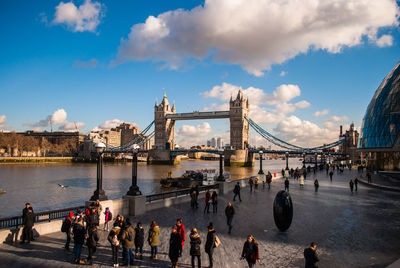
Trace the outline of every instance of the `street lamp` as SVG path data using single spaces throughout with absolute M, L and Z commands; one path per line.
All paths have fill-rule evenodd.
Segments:
M 331 154 L 329 152 L 328 157 L 328 163 L 331 164 Z
M 137 163 L 138 161 L 137 156 L 140 146 L 136 144 L 133 144 L 131 147 L 133 159 L 132 157 L 132 184 L 130 187 L 128 193 L 127 191 L 127 195 L 134 196 L 141 195 L 141 191 L 140 191 L 138 186 L 137 185 Z
M 306 168 L 305 163 L 305 153 L 302 154 L 303 160 L 303 168 Z
M 263 151 L 261 149 L 259 152 L 260 164 L 260 168 L 258 174 L 264 174 L 262 166 L 263 155 Z
M 219 169 L 220 169 L 218 178 L 216 179 L 219 181 L 225 181 L 225 178 L 223 174 L 223 156 L 224 150 L 222 149 L 218 149 L 219 154 L 220 156 Z
M 289 153 L 287 152 L 285 153 L 286 159 L 286 170 L 289 170 L 288 163 Z
M 317 158 L 318 154 L 316 152 L 315 155 L 315 172 L 317 169 L 318 165 Z
M 96 151 L 98 155 L 97 170 L 97 186 L 92 197 L 89 200 L 94 201 L 98 200 L 103 201 L 108 199 L 102 187 L 103 159 L 103 153 L 106 147 L 105 143 L 100 142 L 95 145 Z

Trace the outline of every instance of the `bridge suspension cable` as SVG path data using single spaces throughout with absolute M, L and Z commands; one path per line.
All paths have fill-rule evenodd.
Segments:
M 345 139 L 341 139 L 337 141 L 327 144 L 315 147 L 308 148 L 306 147 L 302 147 L 291 144 L 276 137 L 265 130 L 257 124 L 251 119 L 245 116 L 245 119 L 253 129 L 265 139 L 274 144 L 280 147 L 285 149 L 297 151 L 312 152 L 335 147 L 339 145 L 345 141 Z

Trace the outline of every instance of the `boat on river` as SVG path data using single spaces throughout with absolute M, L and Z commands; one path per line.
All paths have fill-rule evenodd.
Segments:
M 189 188 L 197 186 L 206 185 L 210 185 L 215 183 L 217 177 L 216 170 L 212 169 L 204 169 L 200 170 L 186 170 L 182 176 L 178 177 L 171 177 L 172 172 L 168 172 L 167 178 L 162 178 L 160 181 L 161 186 L 167 188 L 172 187 L 185 188 Z
M 5 194 L 7 192 L 5 190 L 1 189 L 0 190 L 0 194 Z

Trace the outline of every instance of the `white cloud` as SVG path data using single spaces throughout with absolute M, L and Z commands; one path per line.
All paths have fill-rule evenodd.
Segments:
M 112 128 L 114 128 L 122 124 L 123 123 L 133 124 L 136 128 L 137 127 L 139 126 L 135 123 L 133 123 L 127 122 L 116 118 L 111 120 L 106 120 L 105 122 L 98 126 L 94 127 L 91 131 L 95 132 L 96 131 L 105 130 L 109 130 Z
M 63 109 L 57 109 L 57 110 L 53 112 L 54 113 L 46 117 L 46 119 L 40 120 L 40 121 L 36 123 L 32 123 L 26 122 L 24 124 L 25 126 L 34 127 L 35 130 L 39 130 L 43 127 L 47 127 L 50 125 L 55 126 L 59 125 L 58 130 L 65 131 L 76 131 L 76 128 L 80 129 L 85 127 L 85 124 L 82 122 L 69 122 L 67 119 L 67 112 Z
M 208 122 L 204 122 L 201 124 L 196 126 L 188 125 L 184 125 L 178 130 L 177 134 L 181 136 L 192 137 L 203 137 L 208 135 L 211 131 L 211 127 L 209 123 Z
M 280 64 L 300 54 L 313 50 L 325 50 L 330 53 L 339 53 L 345 47 L 351 47 L 361 44 L 364 37 L 375 43 L 387 45 L 389 37 L 382 37 L 377 40 L 377 33 L 380 28 L 398 26 L 399 8 L 395 0 L 339 0 L 335 1 L 317 0 L 306 0 L 302 1 L 294 0 L 279 1 L 269 0 L 206 0 L 204 5 L 198 6 L 190 10 L 179 9 L 162 13 L 155 17 L 150 15 L 145 22 L 133 25 L 127 39 L 122 39 L 116 59 L 111 65 L 119 64 L 132 60 L 149 60 L 160 62 L 172 69 L 177 69 L 184 64 L 186 59 L 194 59 L 201 60 L 212 55 L 215 61 L 221 61 L 239 65 L 248 72 L 259 77 L 274 64 Z
M 75 60 L 73 67 L 78 68 L 86 68 L 84 69 L 91 68 L 95 68 L 97 66 L 98 62 L 98 60 L 94 58 L 88 61 Z
M 284 71 L 281 71 L 280 76 L 282 77 L 286 75 L 288 73 Z
M 332 117 L 328 119 L 328 121 L 339 122 L 347 121 L 350 119 L 346 116 L 337 116 L 336 115 L 332 116 Z
M 90 0 L 86 0 L 83 4 L 78 7 L 71 1 L 67 3 L 61 2 L 56 6 L 55 17 L 53 21 L 54 24 L 65 24 L 71 31 L 76 32 L 83 32 L 87 31 L 91 32 L 95 32 L 97 27 L 100 23 L 100 20 L 103 15 L 102 5 L 98 2 L 91 2 Z
M 383 35 L 378 39 L 377 38 L 376 43 L 378 47 L 383 47 L 392 46 L 393 42 L 393 37 L 390 35 Z
M 6 115 L 0 115 L 0 129 L 3 130 L 9 129 L 9 126 L 6 126 L 6 124 L 7 120 Z
M 313 116 L 318 117 L 326 115 L 329 113 L 329 110 L 325 109 L 321 111 L 316 111 L 313 115 Z

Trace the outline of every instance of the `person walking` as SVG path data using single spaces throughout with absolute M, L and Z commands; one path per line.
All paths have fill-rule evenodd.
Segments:
M 304 177 L 302 176 L 300 176 L 299 182 L 300 188 L 303 188 L 304 186 Z
M 106 207 L 106 209 L 104 213 L 105 215 L 105 221 L 103 231 L 109 231 L 109 226 L 112 219 L 112 214 L 109 208 L 110 207 Z
M 205 251 L 208 255 L 209 259 L 209 268 L 213 268 L 213 254 L 215 246 L 216 240 L 216 236 L 215 232 L 216 232 L 214 229 L 213 224 L 211 221 L 208 226 L 208 230 L 207 237 L 205 245 Z
M 304 250 L 305 266 L 305 268 L 316 268 L 318 267 L 319 257 L 317 252 L 316 251 L 317 246 L 315 242 L 311 242 L 309 247 Z
M 149 244 L 151 247 L 151 258 L 156 259 L 157 259 L 158 248 L 159 242 L 160 229 L 156 222 L 157 221 L 152 221 L 149 231 L 148 236 L 148 240 Z
M 270 190 L 272 179 L 272 174 L 268 171 L 267 181 L 268 185 L 268 189 Z
M 197 195 L 194 187 L 192 187 L 190 191 L 191 201 L 191 207 L 192 209 L 197 208 L 196 205 L 197 200 L 197 196 L 195 195 Z
M 96 226 L 90 226 L 88 232 L 88 237 L 86 243 L 86 244 L 88 248 L 88 257 L 86 262 L 88 265 L 92 265 L 93 263 L 93 255 L 96 251 L 98 242 L 99 241 L 99 237 Z
M 332 169 L 329 173 L 330 181 L 332 181 L 333 173 Z
M 21 244 L 24 244 L 26 239 L 28 244 L 33 240 L 33 233 L 32 229 L 34 225 L 35 220 L 35 216 L 31 207 L 28 207 L 27 212 L 26 212 L 24 217 L 23 218 L 23 222 L 22 239 Z
M 143 254 L 144 236 L 144 230 L 142 226 L 141 222 L 138 222 L 136 227 L 135 228 L 135 256 L 141 260 L 143 259 Z
M 252 178 L 250 178 L 248 183 L 249 183 L 250 188 L 250 192 L 252 192 L 253 185 L 254 183 Z
M 177 231 L 179 235 L 181 238 L 182 248 L 183 248 L 185 241 L 185 235 L 186 237 L 185 231 L 185 227 L 184 227 L 182 218 L 178 218 L 180 219 L 177 219 L 177 221 L 176 225 Z
M 259 183 L 259 179 L 257 178 L 255 178 L 254 183 L 254 187 L 256 191 L 258 188 Z
M 177 231 L 177 226 L 172 227 L 172 231 L 170 237 L 169 256 L 170 259 L 172 264 L 172 268 L 176 268 L 177 266 L 178 260 L 179 258 L 182 254 L 182 245 L 183 241 L 182 241 L 181 237 Z
M 366 175 L 367 175 L 368 183 L 372 183 L 371 177 L 371 173 L 368 171 Z
M 315 178 L 314 184 L 315 188 L 315 192 L 318 192 L 319 184 L 318 180 L 316 179 Z
M 213 213 L 217 213 L 218 205 L 218 196 L 216 191 L 213 191 L 211 198 L 212 202 L 213 209 Z
M 250 268 L 254 267 L 254 266 L 257 261 L 260 263 L 259 251 L 258 244 L 252 235 L 249 235 L 247 238 L 246 242 L 244 244 L 242 252 L 241 259 L 246 259 L 247 262 L 249 267 Z
M 66 242 L 64 248 L 65 251 L 70 251 L 71 232 L 74 215 L 74 213 L 73 212 L 69 212 L 69 213 L 65 218 L 62 224 L 62 226 L 61 231 L 66 233 Z
M 211 195 L 209 191 L 208 189 L 205 195 L 205 204 L 204 213 L 207 213 L 205 212 L 209 213 L 209 209 L 211 201 Z
M 356 176 L 354 180 L 355 191 L 357 192 L 358 190 L 358 179 Z
M 81 216 L 73 226 L 74 250 L 73 248 L 74 258 L 74 263 L 79 264 L 84 264 L 84 262 L 81 258 L 81 253 L 85 238 L 86 232 L 85 227 L 83 223 L 83 219 Z
M 289 192 L 289 181 L 287 177 L 284 182 L 285 187 L 285 191 Z
M 134 258 L 133 249 L 135 237 L 135 231 L 133 227 L 129 218 L 128 217 L 125 221 L 124 229 L 121 232 L 121 239 L 123 250 L 123 259 L 125 260 L 125 264 L 126 266 L 131 265 L 133 265 L 135 257 Z
M 120 238 L 121 227 L 117 225 L 111 229 L 111 230 L 107 238 L 108 241 L 110 242 L 112 250 L 112 255 L 113 265 L 114 267 L 118 267 L 119 266 L 118 257 L 118 252 L 120 245 Z
M 240 203 L 242 200 L 241 201 L 240 190 L 241 190 L 239 182 L 237 182 L 235 186 L 233 191 L 234 195 L 233 201 L 235 201 L 237 195 L 239 198 Z
M 227 224 L 229 228 L 229 229 L 228 233 L 231 234 L 232 226 L 233 228 L 232 223 L 233 217 L 235 213 L 235 211 L 231 203 L 232 202 L 228 202 L 228 204 L 225 210 L 225 214 L 227 219 Z
M 350 180 L 349 184 L 351 192 L 353 193 L 354 183 L 350 178 Z
M 195 268 L 195 258 L 197 258 L 198 268 L 202 267 L 201 266 L 201 248 L 200 250 L 201 240 L 200 236 L 198 233 L 196 228 L 192 228 L 190 235 L 190 243 L 191 247 L 190 248 L 191 262 L 192 268 Z

